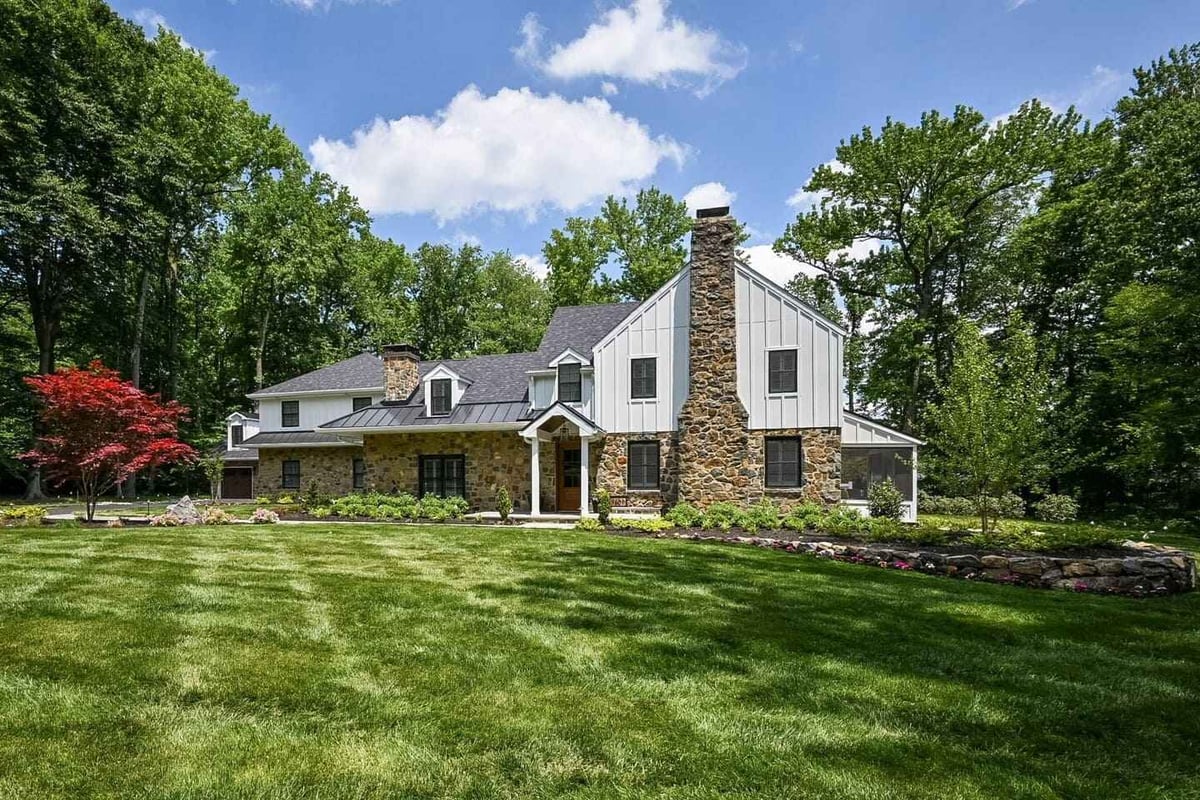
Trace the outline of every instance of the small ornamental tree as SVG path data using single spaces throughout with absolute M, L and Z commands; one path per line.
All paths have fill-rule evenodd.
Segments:
M 1004 331 L 1004 338 L 994 352 L 978 326 L 965 322 L 959 326 L 954 347 L 954 361 L 948 383 L 942 387 L 943 402 L 929 411 L 935 428 L 931 438 L 939 451 L 933 461 L 934 470 L 947 487 L 975 499 L 983 533 L 987 532 L 995 499 L 1019 486 L 1037 481 L 1044 470 L 1043 436 L 1045 408 L 1048 400 L 1045 375 L 1038 368 L 1033 339 L 1016 315 Z
M 22 455 L 22 459 L 42 470 L 50 482 L 58 484 L 73 482 L 78 484 L 89 522 L 93 519 L 98 497 L 116 484 L 146 469 L 196 458 L 194 449 L 177 439 L 178 424 L 185 416 L 187 409 L 175 402 L 162 403 L 156 396 L 145 393 L 96 360 L 86 368 L 60 369 L 54 373 L 26 378 L 26 382 L 42 404 L 40 418 L 44 433 L 37 438 L 34 449 Z

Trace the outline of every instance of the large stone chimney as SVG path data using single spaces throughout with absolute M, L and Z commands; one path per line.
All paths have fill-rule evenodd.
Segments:
M 384 366 L 385 386 L 385 402 L 402 402 L 408 399 L 416 389 L 419 383 L 419 363 L 421 359 L 418 349 L 411 344 L 392 344 L 383 346 L 381 354 Z
M 751 473 L 755 471 L 750 462 L 748 414 L 737 393 L 735 274 L 737 224 L 726 207 L 699 210 L 692 234 L 690 277 L 689 367 L 690 375 L 689 393 L 679 415 L 679 490 L 681 499 L 708 502 L 717 500 L 744 501 L 750 495 Z

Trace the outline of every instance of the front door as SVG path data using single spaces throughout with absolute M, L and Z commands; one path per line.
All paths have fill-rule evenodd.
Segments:
M 581 464 L 581 453 L 579 443 L 559 442 L 557 456 L 558 471 L 557 476 L 557 507 L 558 511 L 576 512 L 580 510 Z

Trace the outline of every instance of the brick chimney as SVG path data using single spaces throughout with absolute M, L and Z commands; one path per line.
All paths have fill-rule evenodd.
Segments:
M 420 353 L 416 347 L 410 344 L 392 344 L 383 346 L 381 355 L 384 366 L 385 388 L 385 402 L 402 402 L 408 399 L 419 385 L 419 363 L 421 359 Z
M 738 395 L 736 344 L 737 329 L 735 293 L 737 226 L 727 207 L 698 210 L 692 233 L 689 284 L 690 317 L 689 326 L 689 392 L 679 415 L 679 444 L 680 494 L 683 499 L 710 501 L 719 500 L 743 501 L 747 496 L 750 466 L 748 414 Z

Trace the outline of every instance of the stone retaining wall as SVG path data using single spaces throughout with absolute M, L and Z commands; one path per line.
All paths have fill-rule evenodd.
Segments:
M 1195 590 L 1197 578 L 1195 558 L 1189 553 L 1139 542 L 1126 542 L 1124 549 L 1105 556 L 1006 555 L 993 553 L 951 554 L 915 547 L 883 543 L 850 544 L 825 541 L 801 540 L 753 536 L 726 536 L 686 532 L 665 532 L 654 537 L 715 541 L 764 547 L 853 563 L 933 574 L 970 580 L 1013 584 L 1052 589 L 1136 596 L 1167 595 Z

